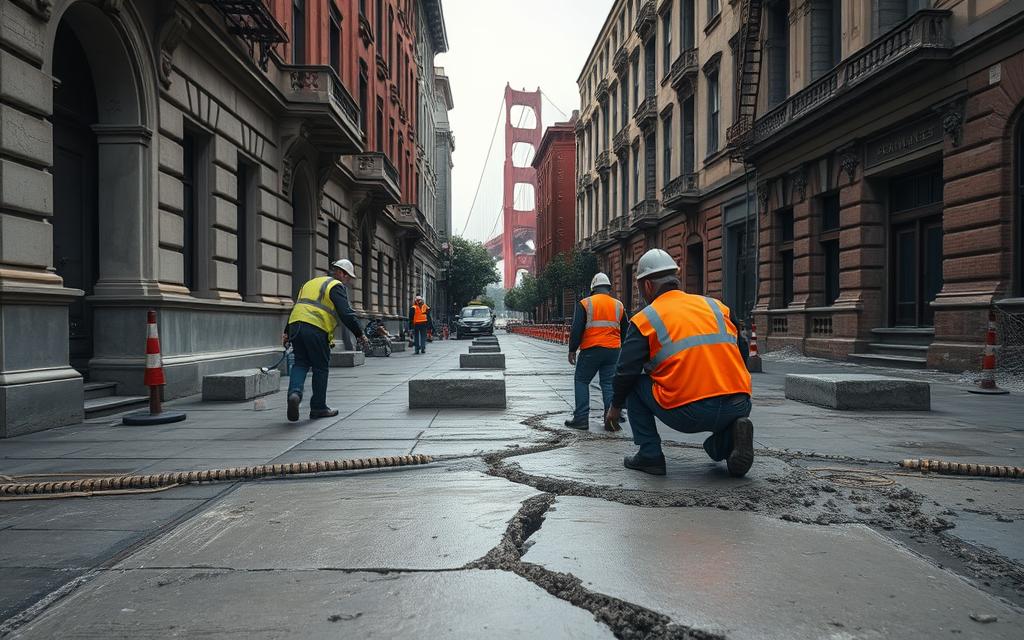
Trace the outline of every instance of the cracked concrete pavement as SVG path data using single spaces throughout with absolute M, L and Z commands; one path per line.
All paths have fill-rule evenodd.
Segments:
M 150 429 L 121 427 L 113 417 L 0 442 L 0 474 L 22 478 L 38 474 L 132 473 L 418 453 L 436 456 L 431 466 L 288 479 L 186 486 L 159 493 L 57 500 L 0 502 L 0 636 L 15 638 L 89 637 L 144 638 L 247 635 L 252 638 L 316 637 L 787 638 L 873 638 L 954 634 L 982 638 L 1017 638 L 1024 619 L 1024 488 L 1020 481 L 931 476 L 901 472 L 894 463 L 907 456 L 1021 465 L 1024 407 L 1017 397 L 973 397 L 942 373 L 911 372 L 933 383 L 931 412 L 838 412 L 788 401 L 782 395 L 783 373 L 853 369 L 824 361 L 770 362 L 755 380 L 754 415 L 758 459 L 748 479 L 734 480 L 698 448 L 703 437 L 662 429 L 669 474 L 658 479 L 622 469 L 621 457 L 634 449 L 628 427 L 615 435 L 599 430 L 596 386 L 591 432 L 577 432 L 560 426 L 572 405 L 572 372 L 561 346 L 501 334 L 509 402 L 507 410 L 407 409 L 406 381 L 415 376 L 455 369 L 469 342 L 433 342 L 425 356 L 402 353 L 331 373 L 329 402 L 342 413 L 333 420 L 285 422 L 282 393 L 265 398 L 266 411 L 251 403 L 204 403 L 194 397 L 171 404 L 189 414 L 188 422 Z

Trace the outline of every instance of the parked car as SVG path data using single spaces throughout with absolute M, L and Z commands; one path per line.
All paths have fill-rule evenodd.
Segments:
M 470 305 L 462 309 L 456 322 L 456 335 L 457 339 L 461 339 L 465 336 L 470 335 L 494 335 L 494 315 L 489 307 L 481 305 Z

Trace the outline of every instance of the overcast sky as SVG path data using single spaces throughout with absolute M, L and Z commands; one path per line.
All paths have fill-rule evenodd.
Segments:
M 488 239 L 501 231 L 500 213 L 502 201 L 501 176 L 504 148 L 504 115 L 488 160 L 487 156 L 507 81 L 515 89 L 536 90 L 539 86 L 547 97 L 542 103 L 542 121 L 545 127 L 555 122 L 568 120 L 572 110 L 580 108 L 576 79 L 614 0 L 443 0 L 450 52 L 437 57 L 437 64 L 444 67 L 451 83 L 455 107 L 450 116 L 456 143 L 453 177 L 453 217 L 455 233 L 476 240 Z M 466 223 L 479 182 L 480 189 L 467 227 Z

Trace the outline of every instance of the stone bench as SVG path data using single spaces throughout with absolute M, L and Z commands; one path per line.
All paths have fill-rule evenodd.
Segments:
M 365 354 L 361 351 L 331 351 L 329 367 L 336 368 L 338 367 L 347 368 L 365 365 Z
M 483 342 L 496 343 L 498 342 L 498 338 L 494 336 L 481 336 L 474 338 L 474 342 Z
M 276 392 L 280 389 L 281 372 L 277 369 L 272 369 L 265 373 L 258 369 L 245 369 L 214 374 L 204 375 L 202 379 L 202 397 L 204 401 L 244 401 Z
M 499 353 L 468 353 L 466 354 L 460 354 L 460 368 L 465 369 L 505 369 L 505 354 Z
M 471 344 L 471 346 L 499 346 L 498 341 L 494 340 L 489 341 L 481 340 L 474 340 Z
M 488 371 L 466 372 L 451 372 L 428 378 L 418 378 L 410 380 L 408 384 L 410 409 L 421 408 L 506 408 L 507 404 L 504 373 Z
M 785 398 L 839 410 L 889 410 L 930 411 L 930 386 L 928 382 L 866 374 L 788 374 L 785 381 Z
M 500 353 L 500 347 L 497 345 L 471 345 L 469 348 L 469 354 L 488 353 Z

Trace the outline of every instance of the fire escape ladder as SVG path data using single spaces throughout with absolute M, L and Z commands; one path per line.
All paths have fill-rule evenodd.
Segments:
M 730 157 L 735 161 L 742 161 L 751 138 L 757 107 L 763 57 L 763 42 L 761 35 L 763 8 L 763 0 L 741 0 L 741 25 L 737 48 L 737 53 L 740 63 L 736 81 L 736 94 L 738 98 L 738 104 L 733 125 L 727 132 L 727 139 L 730 149 Z

